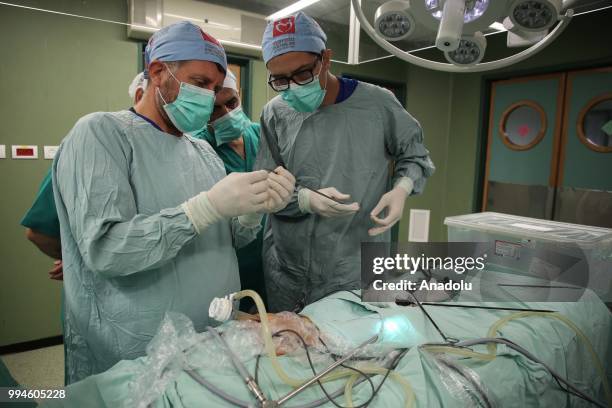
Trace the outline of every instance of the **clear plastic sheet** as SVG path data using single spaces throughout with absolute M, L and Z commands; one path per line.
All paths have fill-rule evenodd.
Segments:
M 449 355 L 425 352 L 424 355 L 433 363 L 433 367 L 438 374 L 440 382 L 444 385 L 451 395 L 458 400 L 462 407 L 479 407 L 492 408 L 497 407 L 493 397 L 476 372 Z
M 139 371 L 130 385 L 132 400 L 128 406 L 140 408 L 148 406 L 162 395 L 167 387 L 185 370 L 234 370 L 231 360 L 223 345 L 207 332 L 197 334 L 189 317 L 176 313 L 167 313 L 157 333 L 148 346 Z M 343 337 L 320 333 L 316 326 L 307 318 L 288 311 L 269 315 L 271 334 L 286 330 L 299 333 L 308 346 L 312 361 L 316 365 L 328 365 L 333 361 L 330 354 L 343 355 L 355 348 L 356 344 Z M 252 320 L 232 320 L 216 328 L 230 347 L 241 361 L 246 362 L 265 352 L 260 323 Z M 293 332 L 283 332 L 272 337 L 277 354 L 291 356 L 298 363 L 309 366 L 301 340 Z M 392 348 L 381 344 L 374 344 L 366 347 L 354 357 L 358 360 L 366 359 L 371 363 L 375 361 L 382 363 Z
M 132 400 L 128 406 L 145 407 L 161 396 L 166 388 L 170 384 L 185 370 L 210 369 L 224 369 L 233 370 L 232 362 L 224 346 L 206 332 L 196 333 L 191 320 L 182 314 L 167 313 L 156 335 L 147 347 L 145 356 L 139 371 L 130 385 Z M 232 320 L 216 328 L 241 361 L 245 362 L 265 352 L 260 323 L 256 321 L 244 320 L 240 321 Z M 270 328 L 273 333 L 283 330 L 290 329 L 300 334 L 309 346 L 315 347 L 313 357 L 325 351 L 319 340 L 319 332 L 311 321 L 293 313 L 284 312 L 270 316 Z M 278 354 L 291 354 L 300 360 L 305 355 L 301 341 L 292 333 L 286 332 L 272 338 Z M 307 364 L 305 357 L 302 361 Z
M 200 333 L 196 332 L 190 319 L 182 314 L 174 313 L 167 313 L 156 335 L 147 347 L 146 355 L 142 361 L 142 365 L 130 385 L 132 400 L 128 406 L 140 408 L 147 406 L 161 396 L 168 385 L 172 383 L 184 370 L 195 369 L 233 369 L 231 361 L 223 346 L 207 332 Z M 260 323 L 248 321 L 231 321 L 218 329 L 223 335 L 232 350 L 240 350 L 237 354 L 241 360 L 246 361 L 263 351 L 263 343 L 260 333 Z
M 139 408 L 144 408 L 157 399 L 171 382 L 181 373 L 186 363 L 185 351 L 201 340 L 201 335 L 197 334 L 190 319 L 181 314 L 173 313 L 168 313 L 164 318 L 158 332 L 146 348 L 147 355 L 143 360 L 143 364 L 140 371 L 129 385 L 131 391 L 132 401 L 126 406 L 133 406 Z

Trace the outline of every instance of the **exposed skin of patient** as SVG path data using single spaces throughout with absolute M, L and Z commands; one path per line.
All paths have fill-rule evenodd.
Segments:
M 284 332 L 284 330 L 291 330 L 298 333 L 304 340 L 308 346 L 316 346 L 321 344 L 319 338 L 319 331 L 312 321 L 305 317 L 289 312 L 283 312 L 274 314 L 268 314 L 269 325 L 276 348 L 276 355 L 282 355 L 287 354 L 303 348 L 302 343 L 293 332 Z M 240 313 L 238 320 L 243 320 L 260 321 L 259 315 L 253 315 L 244 313 Z M 276 335 L 274 335 L 279 332 L 283 332 Z

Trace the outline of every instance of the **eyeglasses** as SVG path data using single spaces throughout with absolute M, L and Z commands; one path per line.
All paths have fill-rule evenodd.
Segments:
M 274 76 L 270 75 L 268 83 L 273 90 L 278 92 L 283 91 L 289 89 L 290 83 L 292 82 L 300 86 L 308 84 L 313 81 L 315 76 L 313 72 L 321 60 L 321 56 L 318 56 L 311 68 L 308 68 L 294 73 L 289 76 Z

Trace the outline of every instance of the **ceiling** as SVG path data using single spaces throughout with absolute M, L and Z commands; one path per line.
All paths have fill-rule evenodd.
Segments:
M 341 41 L 347 42 L 350 22 L 350 0 L 321 0 L 303 9 L 304 11 L 317 20 L 326 32 L 331 33 Z M 197 0 L 267 16 L 294 3 L 297 0 Z M 400 48 L 409 51 L 430 47 L 435 43 L 436 33 L 417 22 L 414 34 L 409 39 L 393 43 Z M 575 15 L 607 7 L 612 7 L 612 0 L 564 0 L 564 5 L 568 5 L 575 10 Z M 364 61 L 389 55 L 378 46 L 362 31 L 359 60 Z M 361 0 L 363 12 L 372 24 L 376 9 L 388 0 Z M 494 34 L 498 30 L 490 29 L 484 34 Z M 346 49 L 340 53 L 340 59 L 345 59 Z M 505 0 L 489 0 L 496 2 Z M 414 1 L 425 1 L 423 0 L 410 0 Z

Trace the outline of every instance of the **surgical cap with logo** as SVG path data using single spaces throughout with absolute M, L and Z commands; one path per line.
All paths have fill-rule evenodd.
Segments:
M 290 52 L 310 52 L 319 54 L 326 49 L 325 45 L 327 38 L 324 32 L 315 20 L 302 12 L 296 14 L 269 22 L 266 28 L 263 36 L 262 45 L 263 57 L 266 64 L 274 57 Z
M 151 62 L 156 60 L 166 62 L 196 60 L 208 61 L 219 64 L 225 72 L 227 70 L 227 63 L 225 51 L 221 44 L 213 37 L 202 30 L 199 26 L 187 21 L 182 21 L 163 28 L 158 31 L 150 38 L 145 50 L 145 67 L 148 67 Z M 145 68 L 145 77 L 148 77 L 148 72 Z

